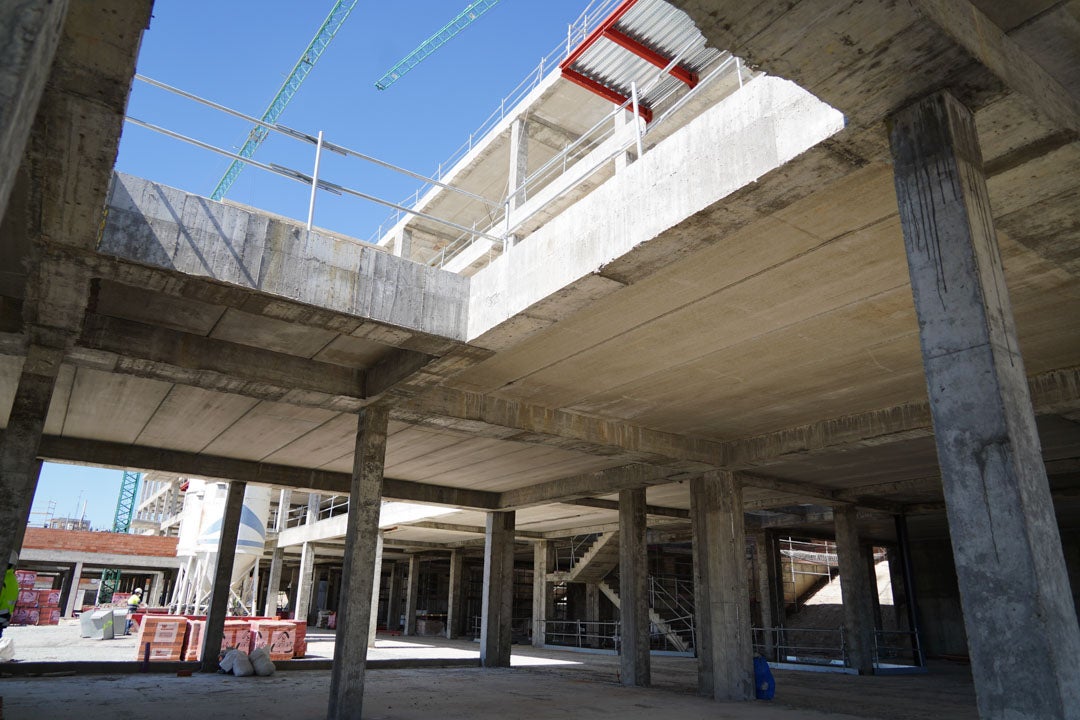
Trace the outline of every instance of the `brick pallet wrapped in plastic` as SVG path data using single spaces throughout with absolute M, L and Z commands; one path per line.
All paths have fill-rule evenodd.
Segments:
M 291 622 L 295 625 L 294 644 L 293 658 L 302 658 L 306 656 L 307 645 L 306 638 L 306 630 L 307 626 L 306 621 L 301 620 L 299 621 L 283 621 L 286 622 Z
M 296 624 L 291 621 L 253 621 L 251 625 L 252 641 L 251 650 L 266 646 L 270 653 L 271 661 L 287 660 L 292 658 L 294 654 L 294 643 L 296 631 Z
M 228 620 L 224 622 L 222 647 L 222 651 L 235 647 L 247 652 L 251 645 L 251 634 L 250 623 L 246 621 Z M 202 639 L 206 620 L 188 620 L 189 626 L 189 633 L 187 645 L 184 655 L 184 660 L 191 661 L 197 661 L 202 659 Z
M 139 628 L 137 643 L 137 660 L 146 657 L 146 647 L 149 643 L 149 661 L 180 661 L 184 653 L 188 626 L 188 620 L 181 616 L 149 615 L 144 618 Z

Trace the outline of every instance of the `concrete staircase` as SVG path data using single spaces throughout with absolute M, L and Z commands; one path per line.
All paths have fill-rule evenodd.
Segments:
M 688 652 L 692 650 L 692 639 L 688 640 L 678 632 L 663 618 L 654 610 L 650 608 L 649 613 L 650 622 L 661 635 L 665 636 L 669 643 L 679 652 Z M 621 609 L 621 604 L 618 592 L 606 581 L 602 580 L 597 583 L 601 591 L 616 607 Z
M 619 534 L 617 530 L 600 535 L 572 567 L 566 579 L 571 582 L 598 583 L 619 565 Z

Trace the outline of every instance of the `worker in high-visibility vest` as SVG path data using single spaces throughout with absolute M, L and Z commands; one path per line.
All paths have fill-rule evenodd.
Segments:
M 132 616 L 135 612 L 137 612 L 142 601 L 142 588 L 135 588 L 132 594 L 127 601 L 128 617 L 126 632 L 130 632 L 133 623 Z
M 15 571 L 18 561 L 18 555 L 15 551 L 10 556 L 8 565 L 4 577 L 2 589 L 0 589 L 0 637 L 9 624 L 18 598 L 19 587 Z

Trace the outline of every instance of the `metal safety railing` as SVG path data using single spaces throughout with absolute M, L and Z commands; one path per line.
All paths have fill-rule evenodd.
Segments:
M 845 630 L 843 626 L 835 628 L 752 628 L 754 652 L 769 659 L 787 663 L 844 667 L 851 667 Z M 923 667 L 924 663 L 919 634 L 913 631 L 876 630 L 874 634 L 873 661 L 875 667 Z
M 437 165 L 433 178 L 440 180 L 444 177 L 444 172 L 451 169 L 474 148 L 479 140 L 483 138 L 505 118 L 508 112 L 512 110 L 543 81 L 544 77 L 561 63 L 579 43 L 609 15 L 611 11 L 621 0 L 594 0 L 573 22 L 569 23 L 565 45 L 562 41 L 542 57 L 539 62 L 525 77 L 521 82 L 501 99 L 498 106 L 490 113 L 459 147 L 454 150 L 448 157 Z M 368 240 L 373 243 L 377 242 L 402 219 L 403 213 L 395 211 L 380 225 Z M 418 204 L 423 195 L 431 189 L 434 183 L 420 186 L 409 196 L 401 201 L 400 205 L 411 207 Z
M 560 194 L 564 195 L 591 179 L 620 155 L 634 147 L 636 158 L 640 158 L 644 151 L 643 141 L 688 101 L 718 78 L 732 72 L 739 73 L 739 87 L 743 87 L 742 66 L 738 58 L 730 56 L 700 80 L 698 84 L 645 128 L 637 120 L 637 97 L 647 92 L 667 77 L 667 72 L 681 60 L 683 52 L 690 48 L 689 44 L 664 68 L 658 69 L 651 80 L 640 89 L 632 82 L 631 97 L 620 105 L 614 105 L 611 111 L 531 174 L 516 188 L 508 188 L 507 207 L 511 196 L 525 200 L 541 191 L 572 168 L 576 175 L 570 183 L 560 188 Z M 507 237 L 551 205 L 552 200 L 502 217 L 488 224 L 478 220 L 474 227 L 485 227 L 490 233 L 494 227 L 504 226 Z M 463 233 L 444 246 L 427 264 L 442 268 L 475 242 L 480 235 Z M 631 109 L 635 118 L 629 126 L 631 130 L 621 143 L 616 141 L 615 115 Z M 605 143 L 612 145 L 586 168 L 578 168 L 576 164 L 583 161 Z M 681 90 L 678 86 L 674 86 L 655 100 L 659 104 Z M 419 204 L 430 188 L 418 193 L 413 203 Z M 398 214 L 394 224 L 400 222 L 402 216 Z M 376 241 L 383 235 L 377 234 Z
M 571 647 L 618 650 L 620 635 L 620 622 L 583 621 L 579 620 L 548 620 L 544 622 L 545 644 Z
M 308 185 L 311 189 L 307 225 L 308 231 L 312 229 L 317 189 L 337 195 L 347 195 L 388 207 L 401 213 L 423 218 L 461 232 L 501 243 L 504 236 L 488 234 L 458 223 L 397 204 L 367 193 L 321 179 L 318 175 L 323 151 L 329 151 L 344 157 L 351 157 L 421 181 L 426 185 L 440 188 L 488 205 L 492 209 L 506 214 L 506 203 L 493 201 L 482 196 L 387 162 L 345 146 L 327 141 L 321 131 L 315 135 L 295 130 L 278 123 L 267 123 L 255 117 L 142 75 L 136 75 L 136 80 L 253 124 L 292 139 L 314 146 L 314 161 L 311 175 L 273 163 L 266 163 L 252 159 L 132 116 L 125 116 L 125 121 L 280 176 Z

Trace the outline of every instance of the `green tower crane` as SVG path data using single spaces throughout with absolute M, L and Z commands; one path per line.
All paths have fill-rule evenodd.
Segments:
M 263 123 L 274 124 L 298 91 L 300 87 L 359 0 L 337 0 L 316 34 L 295 64 L 292 70 L 260 118 Z M 223 198 L 246 164 L 240 160 L 234 160 L 218 183 L 210 197 L 216 201 Z M 264 125 L 256 125 L 252 129 L 238 154 L 245 158 L 251 158 L 270 132 Z
M 134 513 L 141 474 L 136 472 L 124 471 L 115 513 L 112 532 L 125 533 L 129 532 Z M 102 604 L 110 602 L 119 585 L 121 570 L 117 568 L 110 568 L 103 571 L 98 594 L 98 603 Z

